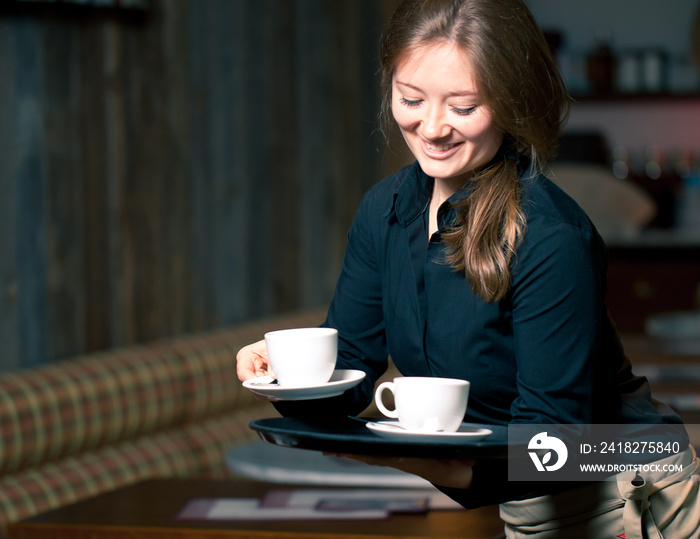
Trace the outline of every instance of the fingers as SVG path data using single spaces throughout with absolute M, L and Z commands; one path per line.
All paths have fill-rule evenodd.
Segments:
M 244 381 L 249 379 L 268 375 L 272 375 L 268 365 L 266 345 L 264 339 L 255 343 L 246 346 L 241 349 L 236 356 L 237 364 L 237 375 L 240 381 Z

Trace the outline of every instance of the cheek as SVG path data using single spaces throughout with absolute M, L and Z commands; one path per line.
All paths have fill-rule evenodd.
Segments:
M 406 108 L 401 106 L 394 101 L 392 104 L 392 114 L 394 119 L 398 125 L 402 130 L 406 130 L 410 128 L 410 125 L 414 122 L 411 111 Z
M 494 125 L 490 118 L 480 118 L 479 121 L 472 123 L 468 130 L 470 134 L 470 138 L 476 141 L 480 141 L 487 144 L 500 143 L 501 135 L 499 130 Z
M 485 146 L 487 151 L 495 152 L 500 146 L 503 138 L 503 135 L 499 129 L 492 125 L 488 125 L 490 126 L 486 129 L 485 129 L 482 136 L 484 141 Z

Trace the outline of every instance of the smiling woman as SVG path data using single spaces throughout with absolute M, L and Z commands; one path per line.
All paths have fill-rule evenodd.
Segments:
M 557 137 L 568 112 L 569 97 L 544 38 L 522 0 L 404 0 L 389 21 L 381 43 L 383 107 L 387 123 L 395 120 L 416 161 L 374 185 L 363 199 L 349 233 L 341 274 L 324 325 L 338 329 L 338 368 L 363 370 L 367 375 L 356 387 L 324 401 L 281 401 L 274 405 L 282 415 L 331 418 L 361 412 L 371 401 L 375 383 L 387 368 L 389 355 L 403 376 L 449 378 L 471 382 L 465 421 L 495 426 L 595 424 L 654 424 L 686 431 L 671 408 L 652 399 L 647 380 L 633 374 L 606 306 L 606 245 L 581 207 L 543 174 L 545 162 L 555 156 Z M 569 481 L 511 481 L 504 463 L 486 459 L 442 460 L 438 456 L 410 460 L 361 455 L 357 459 L 405 470 L 431 481 L 465 507 L 500 503 L 507 537 L 642 537 L 642 531 L 686 538 L 700 533 L 699 482 L 685 481 L 699 466 L 693 449 L 685 443 L 677 461 L 690 464 L 680 476 L 642 475 L 634 483 L 620 476 L 584 488 Z M 237 370 L 242 380 L 254 377 L 267 352 L 263 341 L 240 350 Z M 668 483 L 661 491 L 650 489 L 659 479 Z M 640 496 L 647 511 L 634 513 Z M 573 454 L 577 439 L 567 438 Z M 643 491 L 633 491 L 641 482 L 647 485 Z
M 404 57 L 397 66 L 392 87 L 392 113 L 408 146 L 426 174 L 434 178 L 433 194 L 431 198 L 429 221 L 429 236 L 438 231 L 437 216 L 439 207 L 466 183 L 472 171 L 487 164 L 495 155 L 502 143 L 503 133 L 493 121 L 493 115 L 488 105 L 480 95 L 475 83 L 474 70 L 469 59 L 460 49 L 447 42 L 420 46 Z
M 525 225 L 519 206 L 518 155 L 526 156 L 538 170 L 555 154 L 559 130 L 568 116 L 569 98 L 545 39 L 526 7 L 507 2 L 461 2 L 446 10 L 440 2 L 425 2 L 419 10 L 404 2 L 389 23 L 381 48 L 383 109 L 384 125 L 396 120 L 412 152 L 427 174 L 436 178 L 430 210 L 430 233 L 437 231 L 437 215 L 440 205 L 466 183 L 465 173 L 471 173 L 472 195 L 455 202 L 463 226 L 445 230 L 444 240 L 449 247 L 449 261 L 457 271 L 462 271 L 476 292 L 487 302 L 502 299 L 507 290 L 510 274 L 509 264 Z M 415 115 L 406 114 L 397 103 L 414 107 Z M 504 28 L 503 20 L 518 28 L 517 32 Z M 430 96 L 410 97 L 417 92 L 432 92 Z M 450 148 L 451 138 L 463 143 Z M 451 115 L 438 114 L 449 106 Z M 416 121 L 423 121 L 419 132 L 416 128 Z M 404 97 L 400 92 L 410 90 Z

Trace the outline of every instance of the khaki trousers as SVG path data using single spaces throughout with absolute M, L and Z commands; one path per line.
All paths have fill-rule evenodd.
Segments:
M 541 539 L 700 539 L 700 478 L 698 470 L 700 463 L 693 448 L 689 447 L 682 453 L 657 461 L 659 465 L 682 465 L 683 471 L 670 475 L 657 472 L 626 472 L 609 479 L 557 494 L 501 504 L 500 515 L 505 524 L 505 534 L 508 539 L 534 538 Z

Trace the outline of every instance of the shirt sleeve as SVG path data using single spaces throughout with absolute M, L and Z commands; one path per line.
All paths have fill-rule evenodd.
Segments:
M 593 228 L 586 229 L 567 223 L 560 223 L 534 230 L 519 249 L 514 267 L 511 295 L 518 395 L 511 407 L 513 422 L 542 423 L 590 423 L 593 419 L 593 395 L 596 378 L 596 359 L 600 354 L 601 331 L 606 313 L 604 300 L 605 288 L 605 271 L 604 248 Z
M 379 219 L 383 219 L 378 196 L 375 189 L 368 192 L 358 210 L 348 235 L 348 239 L 340 274 L 324 326 L 338 328 L 338 359 L 336 368 L 363 370 L 367 375 L 361 384 L 338 397 L 326 399 L 320 407 L 318 401 L 281 403 L 276 404 L 277 410 L 284 415 L 312 415 L 318 418 L 321 408 L 323 415 L 356 414 L 365 409 L 372 401 L 375 382 L 387 370 L 388 360 L 382 304 L 382 286 L 379 257 L 375 235 L 380 225 Z
M 595 382 L 596 360 L 599 354 L 601 326 L 605 323 L 599 318 L 605 313 L 604 296 L 604 280 L 605 270 L 604 247 L 592 229 L 584 229 L 568 223 L 560 223 L 545 227 L 533 226 L 518 252 L 513 269 L 513 277 L 510 297 L 515 341 L 515 358 L 518 370 L 517 379 L 518 395 L 511 407 L 514 423 L 587 423 L 592 421 L 592 402 Z M 544 495 L 572 487 L 569 483 L 544 481 L 535 483 L 508 481 L 506 461 L 486 460 L 475 463 L 473 483 L 469 489 L 438 488 L 465 507 L 470 508 Z

